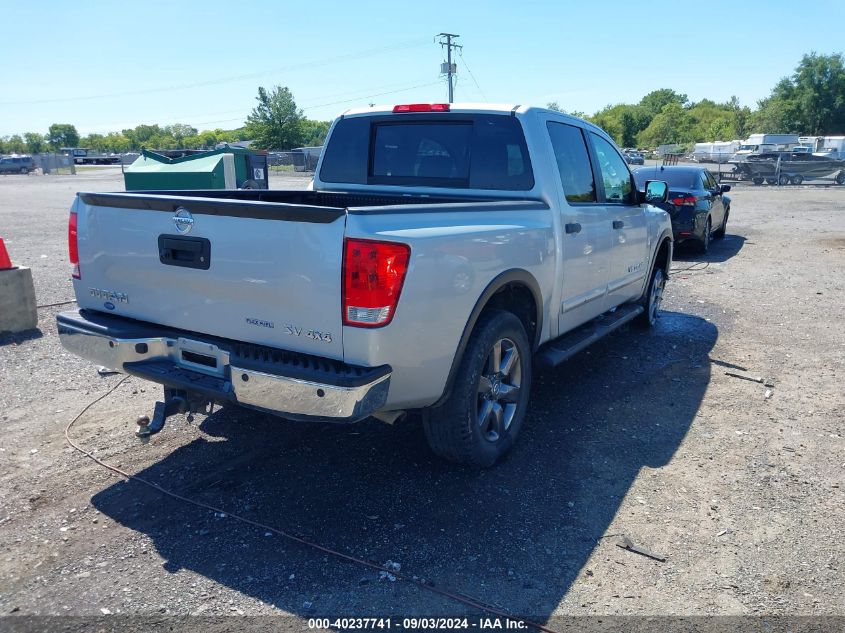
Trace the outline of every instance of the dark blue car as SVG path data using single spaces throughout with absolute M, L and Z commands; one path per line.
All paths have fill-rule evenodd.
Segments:
M 711 238 L 719 239 L 724 236 L 730 212 L 731 199 L 724 194 L 731 190 L 729 185 L 720 185 L 709 169 L 696 166 L 667 166 L 663 167 L 642 167 L 633 171 L 639 189 L 643 188 L 647 180 L 665 180 L 669 186 L 668 202 L 656 205 L 667 210 L 671 218 L 674 237 L 676 244 L 690 240 L 696 241 L 701 251 L 706 253 L 709 248 Z

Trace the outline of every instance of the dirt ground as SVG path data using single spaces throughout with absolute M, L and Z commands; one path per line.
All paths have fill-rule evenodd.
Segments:
M 845 452 L 842 381 L 845 375 L 845 187 L 735 187 L 728 235 L 705 256 L 679 249 L 663 315 L 654 331 L 619 331 L 558 369 L 537 376 L 523 433 L 508 460 L 482 473 L 443 463 L 429 454 L 420 427 L 405 421 L 393 427 L 371 420 L 352 426 L 297 424 L 246 411 L 224 409 L 190 423 L 180 415 L 145 447 L 133 437 L 135 417 L 151 411 L 160 389 L 132 377 L 82 417 L 72 436 L 99 457 L 180 493 L 377 563 L 398 562 L 402 572 L 540 622 L 567 614 L 726 615 L 845 615 L 845 542 L 842 537 Z M 0 339 L 0 614 L 290 614 L 302 619 L 322 615 L 459 615 L 477 612 L 406 582 L 390 579 L 208 511 L 182 504 L 133 482 L 125 483 L 66 446 L 65 424 L 121 378 L 99 376 L 92 365 L 62 352 L 56 333 L 55 314 L 66 307 L 40 309 L 38 331 Z M 66 215 L 75 190 L 121 190 L 119 172 L 105 170 L 60 177 L 0 176 L 0 229 L 15 263 L 33 267 L 39 305 L 72 299 L 66 255 Z M 660 562 L 615 546 L 621 534 L 667 560 Z M 725 375 L 735 367 L 765 378 L 773 387 Z M 304 186 L 305 180 L 275 178 L 274 187 Z

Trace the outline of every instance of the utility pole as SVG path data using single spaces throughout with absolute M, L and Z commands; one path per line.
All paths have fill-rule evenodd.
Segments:
M 448 102 L 453 103 L 454 99 L 453 76 L 456 72 L 456 65 L 452 60 L 452 49 L 462 49 L 462 46 L 454 43 L 452 41 L 460 36 L 456 34 L 446 33 L 441 33 L 436 37 L 440 37 L 439 43 L 447 48 L 447 62 L 441 64 L 441 74 L 446 74 L 448 79 Z

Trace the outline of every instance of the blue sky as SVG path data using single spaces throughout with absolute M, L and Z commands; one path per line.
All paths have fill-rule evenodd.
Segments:
M 253 106 L 258 86 L 287 85 L 308 117 L 328 120 L 348 107 L 377 103 L 446 101 L 446 87 L 438 72 L 443 53 L 433 37 L 442 30 L 460 34 L 464 58 L 458 57 L 457 101 L 483 101 L 543 105 L 556 100 L 563 108 L 591 113 L 610 103 L 635 102 L 651 90 L 669 86 L 694 99 L 726 100 L 733 94 L 752 108 L 782 76 L 789 75 L 805 52 L 844 52 L 845 3 L 840 0 L 779 0 L 600 2 L 442 2 L 438 1 L 334 2 L 144 0 L 140 2 L 0 0 L 6 35 L 0 67 L 0 135 L 46 130 L 52 122 L 74 123 L 81 133 L 113 131 L 143 123 L 188 123 L 202 129 L 238 127 Z

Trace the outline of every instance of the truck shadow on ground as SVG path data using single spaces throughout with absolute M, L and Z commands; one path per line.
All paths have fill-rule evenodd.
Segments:
M 555 370 L 536 375 L 529 414 L 519 441 L 509 457 L 495 468 L 479 472 L 448 464 L 430 456 L 421 429 L 411 422 L 390 427 L 372 420 L 351 426 L 297 424 L 246 411 L 223 409 L 206 418 L 201 427 L 210 437 L 182 446 L 138 475 L 182 494 L 374 562 L 399 561 L 403 571 L 518 614 L 544 620 L 552 614 L 605 534 L 633 481 L 644 467 L 657 468 L 670 461 L 694 419 L 710 378 L 709 353 L 717 338 L 716 326 L 696 316 L 665 312 L 655 329 L 645 332 L 632 328 L 616 333 Z M 136 482 L 119 482 L 93 496 L 94 507 L 120 523 L 149 537 L 171 573 L 187 569 L 227 588 L 300 616 L 446 615 L 475 614 L 471 609 L 407 583 L 379 580 L 378 574 L 224 517 L 169 499 Z M 187 575 L 184 595 L 219 592 L 220 588 L 188 586 L 197 579 Z M 229 613 L 226 601 L 211 598 L 209 613 Z
M 747 241 L 744 236 L 728 233 L 723 238 L 711 240 L 708 252 L 704 254 L 700 252 L 698 242 L 691 240 L 676 245 L 673 254 L 673 262 L 701 262 L 722 263 L 737 255 Z

